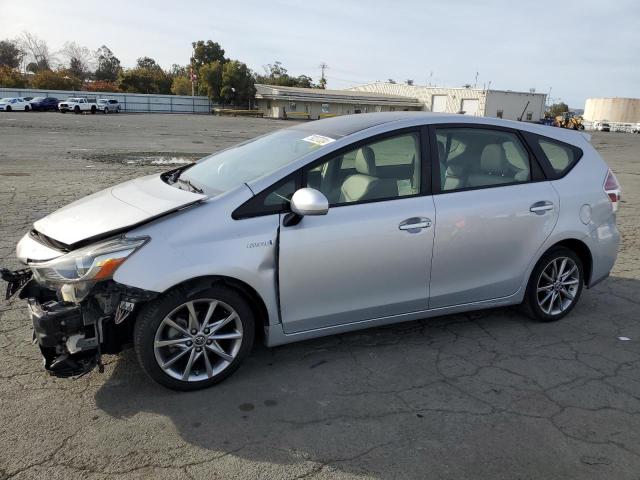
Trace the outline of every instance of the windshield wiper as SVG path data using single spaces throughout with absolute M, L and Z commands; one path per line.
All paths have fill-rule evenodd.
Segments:
M 196 193 L 203 194 L 204 192 L 201 188 L 197 187 L 193 184 L 192 184 L 190 180 L 183 179 L 178 177 L 179 178 L 175 178 L 175 181 L 188 186 L 192 191 Z

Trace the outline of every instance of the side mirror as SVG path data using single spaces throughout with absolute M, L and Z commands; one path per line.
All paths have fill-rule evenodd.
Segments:
M 292 212 L 300 216 L 313 215 L 323 215 L 327 214 L 329 207 L 328 200 L 324 194 L 317 190 L 312 188 L 301 188 L 295 192 L 291 199 L 291 208 Z

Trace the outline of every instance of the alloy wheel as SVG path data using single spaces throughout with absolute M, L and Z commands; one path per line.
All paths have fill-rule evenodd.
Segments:
M 226 303 L 213 299 L 198 299 L 184 303 L 173 310 L 163 319 L 156 331 L 154 342 L 154 353 L 157 363 L 165 373 L 175 379 L 187 382 L 196 382 L 212 378 L 227 368 L 237 356 L 243 341 L 243 329 L 241 320 L 236 311 Z
M 542 271 L 538 280 L 536 292 L 537 301 L 539 306 L 544 313 L 548 315 L 559 315 L 566 311 L 574 302 L 579 289 L 580 279 L 580 272 L 577 265 L 571 258 L 565 257 L 557 257 L 550 261 Z

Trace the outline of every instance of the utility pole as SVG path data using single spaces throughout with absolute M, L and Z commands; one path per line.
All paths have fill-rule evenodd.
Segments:
M 474 85 L 474 90 L 477 86 L 477 79 L 478 81 L 479 72 L 476 72 L 475 76 Z
M 324 62 L 322 62 L 319 66 L 320 69 L 321 67 L 321 78 L 319 83 L 320 87 L 320 88 L 324 89 L 326 88 L 326 84 L 325 71 L 328 67 L 328 65 Z

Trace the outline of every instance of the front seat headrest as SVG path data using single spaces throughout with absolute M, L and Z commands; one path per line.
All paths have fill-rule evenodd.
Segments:
M 375 155 L 372 149 L 368 146 L 364 146 L 359 149 L 356 154 L 355 161 L 355 168 L 358 173 L 370 176 L 376 176 L 376 172 Z
M 485 146 L 482 152 L 480 160 L 480 164 L 482 172 L 488 174 L 502 174 L 506 158 L 504 151 L 501 145 L 497 144 L 490 144 Z

